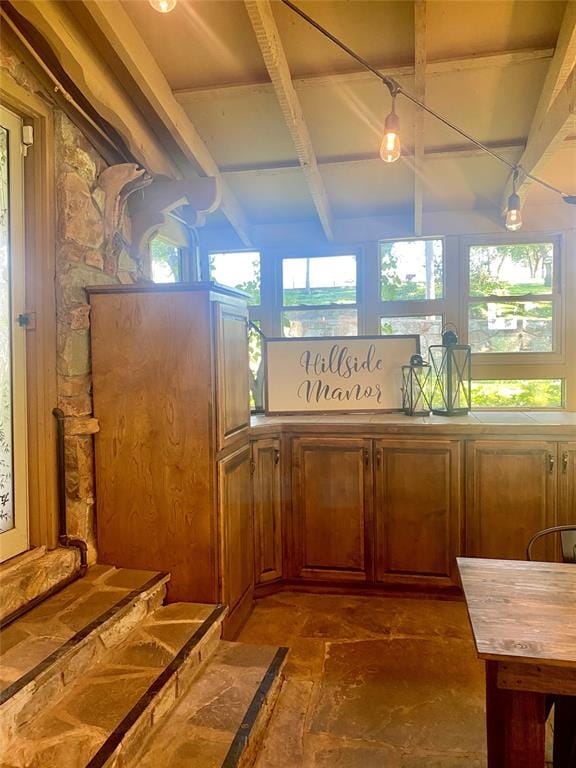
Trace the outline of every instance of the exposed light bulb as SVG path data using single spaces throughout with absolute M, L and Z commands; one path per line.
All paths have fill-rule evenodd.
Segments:
M 161 13 L 167 13 L 173 10 L 177 4 L 177 0 L 149 0 L 151 7 L 155 10 Z
M 520 197 L 514 192 L 508 197 L 508 203 L 505 224 L 506 228 L 510 231 L 516 231 L 520 229 L 522 225 L 522 220 L 520 208 Z
M 393 102 L 392 112 L 386 117 L 385 124 L 384 134 L 380 149 L 380 156 L 382 160 L 388 163 L 392 163 L 399 159 L 401 152 L 401 145 L 399 132 L 400 128 L 399 118 L 395 112 L 395 107 Z

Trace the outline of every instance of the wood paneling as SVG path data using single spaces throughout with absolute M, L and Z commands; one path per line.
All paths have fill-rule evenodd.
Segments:
M 380 440 L 375 442 L 376 458 L 375 544 L 376 580 L 385 580 L 389 573 L 419 574 L 457 579 L 455 558 L 461 551 L 461 449 L 459 441 L 397 440 Z
M 242 438 L 247 439 L 250 423 L 249 392 L 249 373 L 247 368 L 248 348 L 247 321 L 248 317 L 246 308 L 241 306 L 236 307 L 218 303 L 214 305 L 215 319 L 215 333 L 218 339 L 216 369 L 218 449 L 222 449 Z
M 280 447 L 280 440 L 274 439 L 256 440 L 252 445 L 253 477 L 253 504 L 255 547 L 255 577 L 257 584 L 272 581 L 282 577 L 282 535 L 281 514 L 282 496 L 281 492 L 282 470 Z
M 293 477 L 292 574 L 299 577 L 342 579 L 369 579 L 371 574 L 372 476 L 371 441 L 351 438 L 340 440 L 320 437 L 294 439 L 293 444 Z
M 212 398 L 210 334 L 210 303 L 206 294 L 195 294 L 193 302 L 187 293 L 106 294 L 91 296 L 94 411 L 101 425 L 96 440 L 97 525 L 99 561 L 125 567 L 167 570 L 173 575 L 167 589 L 170 600 L 218 601 L 217 554 L 215 546 L 214 467 L 208 448 L 212 442 L 213 426 L 210 405 Z
M 223 601 L 229 606 L 230 616 L 249 593 L 253 592 L 254 574 L 254 558 L 251 498 L 251 474 L 250 470 L 251 454 L 248 444 L 218 462 L 218 510 L 221 529 L 221 539 L 223 568 L 222 575 Z
M 472 441 L 468 444 L 467 463 L 467 554 L 481 557 L 523 560 L 526 556 L 526 546 L 532 535 L 541 529 L 555 524 L 556 511 L 557 449 L 555 441 Z M 553 557 L 553 544 L 535 545 L 534 552 L 535 559 Z

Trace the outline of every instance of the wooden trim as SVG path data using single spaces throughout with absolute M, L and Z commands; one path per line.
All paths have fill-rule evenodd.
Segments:
M 4 73 L 0 85 L 0 92 L 3 104 L 22 116 L 26 124 L 33 125 L 35 140 L 25 161 L 25 200 L 26 276 L 26 309 L 36 313 L 35 327 L 27 332 L 28 433 L 30 545 L 53 547 L 57 544 L 57 492 L 55 423 L 51 412 L 57 403 L 56 354 L 56 310 L 54 284 L 55 268 L 54 132 L 52 112 L 43 100 L 18 85 L 8 74 Z
M 427 75 L 440 75 L 444 73 L 482 69 L 499 69 L 545 59 L 551 59 L 554 53 L 554 48 L 528 48 L 504 53 L 500 52 L 428 61 L 426 69 Z M 237 98 L 273 94 L 273 85 L 267 82 L 255 82 L 249 84 L 175 89 L 173 93 L 176 99 L 184 105 L 230 97 Z M 296 91 L 303 91 L 312 88 L 337 87 L 345 83 L 374 82 L 374 75 L 364 69 L 348 70 L 329 74 L 311 74 L 294 77 L 293 82 Z M 412 77 L 414 73 L 414 65 L 374 65 L 391 77 Z
M 265 63 L 272 82 L 279 106 L 295 147 L 303 174 L 327 240 L 334 240 L 332 214 L 329 201 L 323 180 L 318 169 L 317 160 L 299 99 L 292 82 L 290 70 L 269 0 L 245 0 L 246 9 Z

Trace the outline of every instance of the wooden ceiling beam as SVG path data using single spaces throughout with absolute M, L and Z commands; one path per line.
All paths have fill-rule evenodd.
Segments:
M 299 161 L 287 161 L 241 165 L 220 165 L 220 172 L 225 175 L 264 174 L 281 173 L 300 169 Z M 450 145 L 424 149 L 424 160 L 449 160 L 482 157 L 487 157 L 485 152 L 473 145 L 460 146 L 456 145 Z M 382 162 L 378 152 L 361 154 L 323 157 L 317 157 L 318 167 L 359 166 Z M 486 146 L 504 155 L 520 155 L 526 144 L 525 139 L 517 139 L 506 142 L 486 142 Z M 414 147 L 406 147 L 402 152 L 404 158 L 414 158 Z M 573 148 L 572 142 L 566 141 L 566 148 Z
M 421 236 L 422 232 L 424 187 L 423 180 L 425 141 L 425 113 L 423 109 L 417 107 L 414 117 L 414 162 L 413 166 L 414 176 L 414 232 L 416 236 Z M 414 84 L 415 96 L 422 102 L 426 103 L 426 69 L 427 57 L 426 34 L 426 0 L 414 0 Z
M 576 86 L 575 76 L 576 56 L 576 0 L 568 0 L 564 14 L 554 54 L 551 60 L 537 106 L 532 121 L 525 150 L 518 163 L 525 173 L 537 175 L 539 170 L 558 147 L 571 132 L 576 129 L 575 116 Z M 522 203 L 532 182 L 529 178 L 523 177 L 516 187 Z M 512 173 L 510 175 L 502 197 L 501 210 L 506 211 L 508 198 L 512 191 Z
M 426 67 L 427 77 L 461 71 L 485 69 L 499 69 L 544 59 L 551 59 L 554 53 L 554 48 L 528 48 L 522 50 L 465 57 L 459 57 L 428 61 Z M 274 86 L 268 82 L 259 82 L 251 84 L 231 85 L 176 89 L 173 93 L 180 103 L 193 103 L 207 101 L 225 97 L 241 98 L 250 96 L 274 94 Z M 292 81 L 296 92 L 301 92 L 311 88 L 328 87 L 343 84 L 350 84 L 370 82 L 376 82 L 374 75 L 363 69 L 357 69 L 327 74 L 314 74 L 294 77 Z M 414 73 L 414 65 L 391 66 L 385 64 L 375 67 L 393 78 L 412 77 Z
M 171 136 L 188 162 L 191 173 L 216 178 L 219 193 L 213 209 L 220 208 L 245 245 L 252 246 L 250 225 L 238 201 L 219 172 L 216 162 L 184 110 L 174 97 L 167 81 L 141 36 L 118 0 L 92 0 L 82 4 L 82 11 L 103 35 L 134 85 L 152 109 L 155 117 L 169 130 Z M 113 70 L 115 63 L 109 62 Z
M 300 103 L 292 82 L 290 71 L 269 0 L 245 0 L 245 5 L 253 28 L 281 110 L 287 127 L 293 141 L 299 161 L 326 237 L 329 241 L 334 240 L 332 214 L 323 181 L 318 168 L 316 157 Z

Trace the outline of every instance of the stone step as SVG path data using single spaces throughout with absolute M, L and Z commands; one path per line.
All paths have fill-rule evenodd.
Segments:
M 160 607 L 129 633 L 125 639 L 67 688 L 63 695 L 23 728 L 4 753 L 2 768 L 92 768 L 125 763 L 125 755 L 135 750 L 144 740 L 152 728 L 180 697 L 218 645 L 226 609 L 222 606 L 177 603 Z
M 126 751 L 119 759 L 106 764 L 108 768 L 230 768 L 249 768 L 254 761 L 283 682 L 283 669 L 288 649 L 269 646 L 260 646 L 222 641 L 210 661 L 170 713 L 154 728 L 140 749 Z
M 3 744 L 7 744 L 26 723 L 47 707 L 87 668 L 97 662 L 109 649 L 114 647 L 140 622 L 163 603 L 169 575 L 150 571 L 137 571 L 98 565 L 89 569 L 86 575 L 50 597 L 0 631 L 0 728 Z

